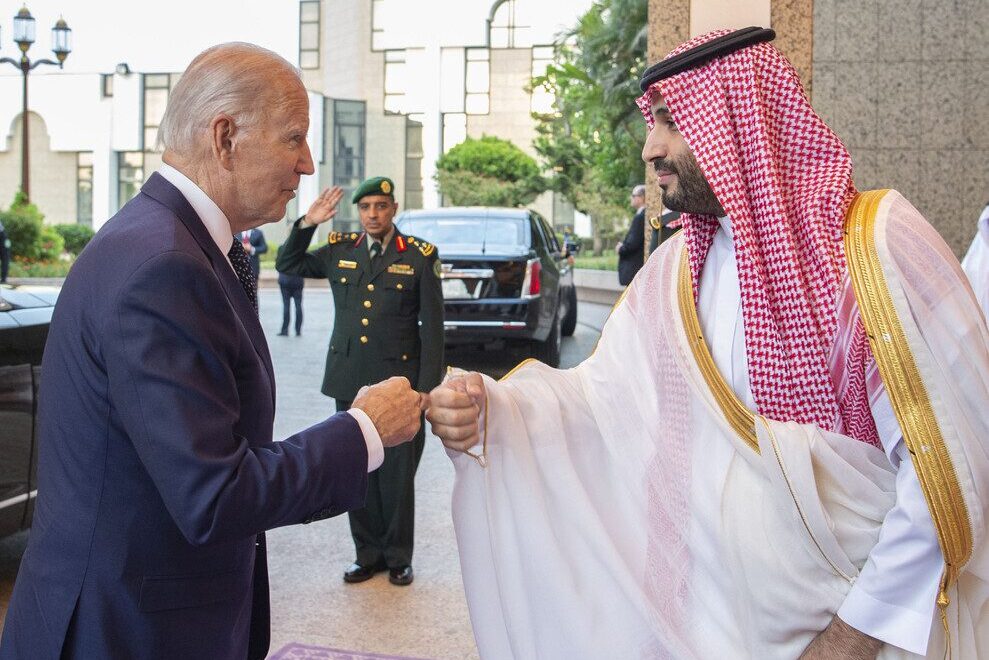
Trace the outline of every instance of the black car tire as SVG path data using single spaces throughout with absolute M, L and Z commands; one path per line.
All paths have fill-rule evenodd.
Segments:
M 561 328 L 561 323 L 558 307 L 557 312 L 554 316 L 551 331 L 544 342 L 532 341 L 531 352 L 533 357 L 551 367 L 555 368 L 559 367 L 560 359 L 562 337 Z
M 566 294 L 567 302 L 566 314 L 563 318 L 561 325 L 561 334 L 565 337 L 569 337 L 573 335 L 575 331 L 577 320 L 577 298 L 576 287 L 574 286 L 569 288 Z

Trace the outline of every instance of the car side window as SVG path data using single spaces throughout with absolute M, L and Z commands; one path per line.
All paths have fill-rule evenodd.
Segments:
M 529 219 L 532 247 L 536 250 L 546 250 L 546 242 L 541 229 L 538 224 L 537 216 L 530 214 Z
M 545 237 L 545 241 L 548 251 L 558 253 L 561 251 L 555 234 L 552 228 L 544 218 L 537 214 L 533 214 L 533 219 L 538 222 Z

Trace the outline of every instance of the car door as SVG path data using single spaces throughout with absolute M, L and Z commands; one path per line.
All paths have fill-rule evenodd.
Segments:
M 3 348 L 10 342 L 18 342 L 23 330 L 11 317 L 8 311 L 0 311 L 0 537 L 14 532 L 22 527 L 30 493 L 30 472 L 32 463 L 34 431 L 34 380 L 30 361 L 20 361 L 20 357 Z M 0 298 L 0 305 L 6 304 Z

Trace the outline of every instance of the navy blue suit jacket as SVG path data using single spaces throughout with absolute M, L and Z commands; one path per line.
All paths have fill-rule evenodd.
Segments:
M 0 641 L 0 658 L 263 658 L 268 642 L 268 591 L 262 531 L 275 527 L 328 517 L 364 505 L 368 451 L 356 420 L 340 413 L 281 442 L 272 442 L 275 390 L 270 357 L 260 323 L 231 267 L 181 193 L 156 173 L 137 196 L 104 226 L 80 256 L 67 277 L 54 312 L 42 367 L 39 412 L 39 491 L 34 520 Z

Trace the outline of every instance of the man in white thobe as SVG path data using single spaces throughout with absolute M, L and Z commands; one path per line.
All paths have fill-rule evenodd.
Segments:
M 684 229 L 655 253 L 611 315 L 594 355 L 573 370 L 559 371 L 538 363 L 523 364 L 498 384 L 476 374 L 455 374 L 432 393 L 428 416 L 455 463 L 454 519 L 475 636 L 483 658 L 941 657 L 948 647 L 963 658 L 989 651 L 985 611 L 989 596 L 984 510 L 989 493 L 989 421 L 989 335 L 949 249 L 915 209 L 895 191 L 858 193 L 851 180 L 851 158 L 841 142 L 811 109 L 791 64 L 770 44 L 772 30 L 751 29 L 703 35 L 683 45 L 644 75 L 640 105 L 651 129 L 642 156 L 654 168 L 666 208 L 682 212 Z

